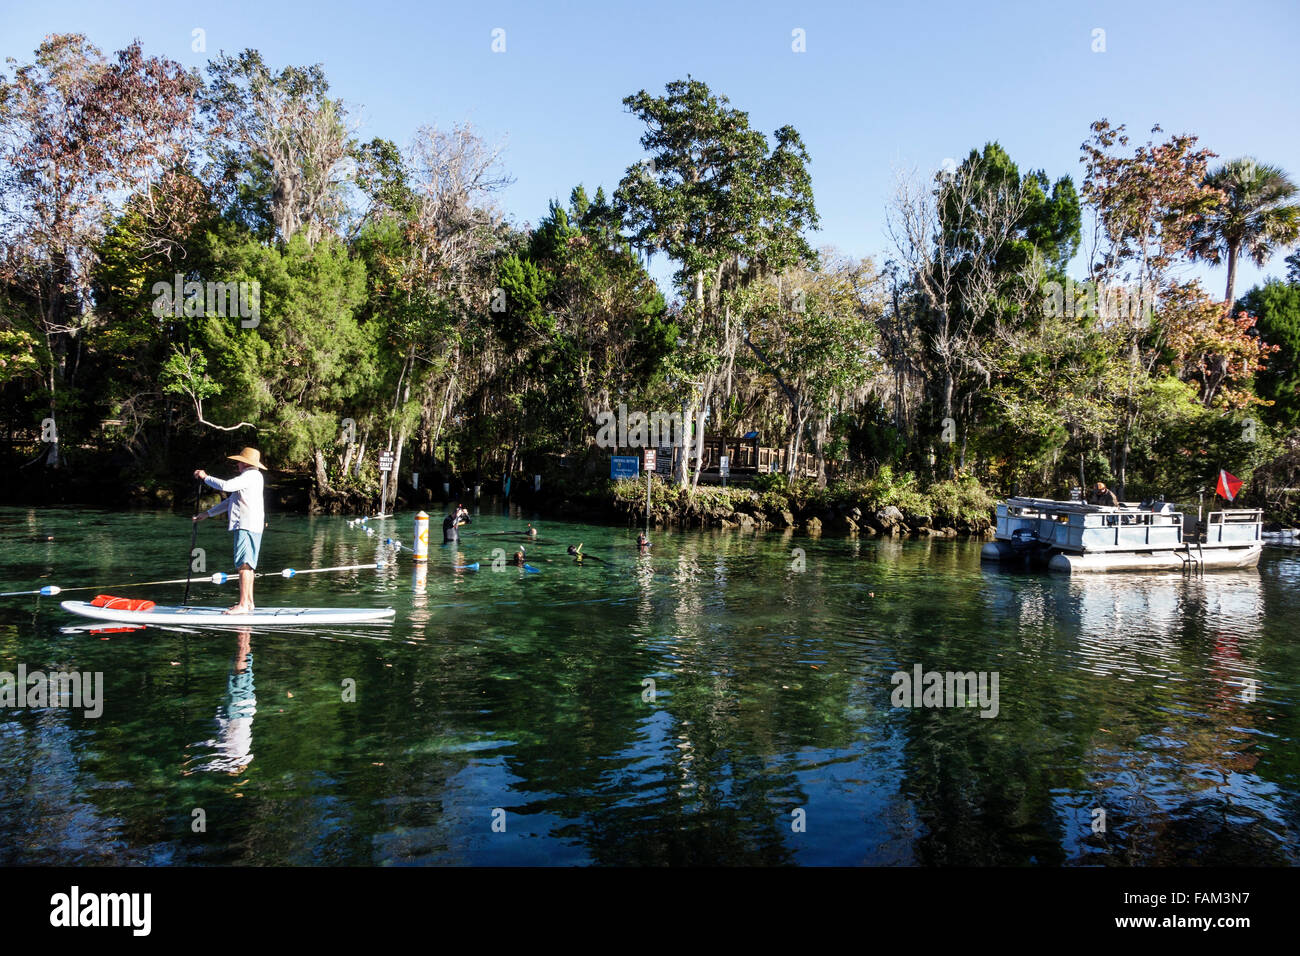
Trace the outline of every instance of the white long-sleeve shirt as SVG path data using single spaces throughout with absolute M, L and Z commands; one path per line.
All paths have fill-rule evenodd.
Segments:
M 209 475 L 204 480 L 206 485 L 216 490 L 229 493 L 228 497 L 205 513 L 211 518 L 223 512 L 229 512 L 228 530 L 244 530 L 259 534 L 263 532 L 265 520 L 264 503 L 264 481 L 260 470 L 251 467 L 230 480 L 223 480 Z

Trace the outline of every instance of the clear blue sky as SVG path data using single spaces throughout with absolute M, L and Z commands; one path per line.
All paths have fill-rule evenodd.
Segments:
M 931 171 L 990 140 L 999 140 L 1020 167 L 1080 178 L 1079 149 L 1091 121 L 1104 116 L 1141 137 L 1158 121 L 1167 132 L 1192 132 L 1224 159 L 1248 153 L 1300 177 L 1300 137 L 1295 66 L 1300 4 L 1289 2 L 1022 2 L 815 3 L 580 0 L 576 2 L 456 3 L 384 2 L 60 3 L 55 6 L 0 0 L 0 55 L 26 61 L 45 33 L 82 31 L 107 53 L 138 37 L 148 51 L 201 67 L 215 52 L 258 48 L 272 67 L 321 62 L 335 91 L 360 113 L 363 137 L 382 136 L 404 145 L 418 124 L 470 121 L 491 139 L 506 139 L 505 164 L 516 180 L 499 198 L 515 222 L 537 222 L 551 198 L 564 198 L 577 182 L 613 189 L 626 167 L 642 157 L 639 123 L 622 109 L 622 96 L 692 74 L 750 114 L 752 124 L 767 133 L 788 122 L 801 132 L 808 148 L 822 230 L 811 239 L 858 256 L 889 254 L 883 223 L 897 168 Z M 1197 268 L 1211 292 L 1222 295 L 1225 271 Z M 1238 294 L 1260 279 L 1261 271 L 1243 262 Z M 491 52 L 492 29 L 506 30 L 506 53 Z M 206 54 L 191 50 L 193 29 L 206 30 Z M 793 29 L 805 30 L 807 52 L 791 52 Z M 1105 31 L 1105 52 L 1092 52 L 1097 27 Z M 1284 273 L 1280 256 L 1264 272 Z

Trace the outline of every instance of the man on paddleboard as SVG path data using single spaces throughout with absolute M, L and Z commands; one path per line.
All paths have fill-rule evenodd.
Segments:
M 213 489 L 227 493 L 227 497 L 207 511 L 194 516 L 193 521 L 199 521 L 228 511 L 228 528 L 234 535 L 234 561 L 239 577 L 239 602 L 228 609 L 227 613 L 245 613 L 255 610 L 253 590 L 260 545 L 265 523 L 264 502 L 264 482 L 261 472 L 267 470 L 260 464 L 260 451 L 246 446 L 239 454 L 226 457 L 238 463 L 238 474 L 234 479 L 224 480 L 210 476 L 200 468 L 194 472 L 195 477 Z

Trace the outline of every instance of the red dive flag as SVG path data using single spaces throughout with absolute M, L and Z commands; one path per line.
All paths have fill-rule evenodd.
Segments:
M 1216 491 L 1217 495 L 1225 498 L 1230 501 L 1234 500 L 1242 485 L 1242 481 L 1225 470 L 1220 470 Z

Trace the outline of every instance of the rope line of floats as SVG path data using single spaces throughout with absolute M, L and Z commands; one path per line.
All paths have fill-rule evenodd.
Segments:
M 7 592 L 0 592 L 0 597 L 9 597 L 30 595 L 49 596 L 78 591 L 117 589 L 127 587 L 174 584 L 183 584 L 190 580 L 220 584 L 236 579 L 238 575 L 217 572 L 209 576 L 189 579 L 184 578 L 153 581 L 134 581 L 103 585 L 75 586 L 66 588 L 55 585 L 48 585 L 38 589 Z M 385 565 L 381 562 L 375 563 L 305 569 L 285 568 L 278 572 L 257 572 L 256 577 L 275 577 L 292 578 L 298 575 L 368 569 L 382 569 Z
M 186 584 L 194 581 L 220 585 L 238 578 L 238 573 L 217 572 L 208 576 L 146 581 L 128 581 L 105 585 L 83 585 L 68 587 L 49 585 L 34 589 L 0 592 L 0 598 L 24 596 L 50 597 L 72 592 L 117 589 L 132 587 Z M 383 570 L 387 563 L 378 560 L 372 563 L 300 569 L 287 567 L 277 572 L 255 572 L 256 577 L 279 577 L 290 579 L 300 575 L 374 569 Z M 347 525 L 352 528 L 363 530 L 367 537 L 375 537 L 378 532 L 367 524 L 372 518 L 367 516 L 348 520 Z M 400 552 L 417 553 L 414 549 L 402 543 L 400 539 L 385 536 L 382 543 Z M 481 568 L 478 562 L 451 566 L 457 571 L 477 571 Z M 523 567 L 527 573 L 540 573 L 539 569 L 525 563 Z M 499 532 L 498 535 L 513 535 L 521 532 Z
M 377 534 L 376 530 L 368 525 L 370 517 L 348 519 L 347 526 L 354 528 L 359 528 L 369 537 L 373 537 Z M 400 539 L 385 537 L 382 544 L 395 548 L 398 552 L 405 551 L 419 558 L 418 551 L 402 543 Z M 481 566 L 479 561 L 463 565 L 452 565 L 453 569 L 464 571 L 479 571 Z M 522 567 L 526 573 L 540 573 L 540 569 L 526 563 Z M 518 535 L 522 532 L 497 532 L 497 535 Z M 428 534 L 428 519 L 425 518 L 425 533 Z M 427 561 L 427 550 L 423 559 Z M 385 514 L 384 518 L 391 517 Z

